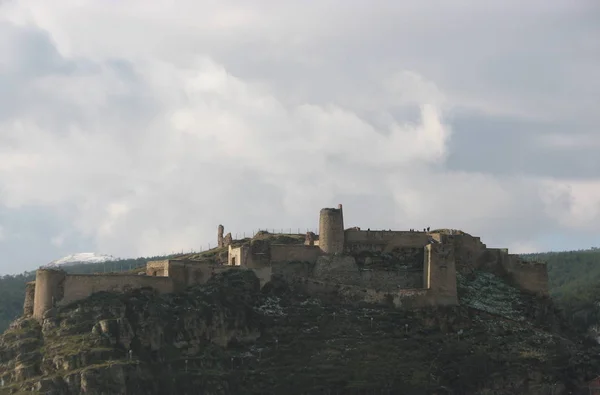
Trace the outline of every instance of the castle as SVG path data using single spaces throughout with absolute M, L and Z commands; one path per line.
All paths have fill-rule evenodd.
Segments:
M 356 227 L 344 229 L 343 207 L 339 204 L 337 208 L 325 208 L 320 211 L 318 236 L 308 231 L 303 242 L 279 244 L 261 237 L 235 242 L 229 234 L 223 236 L 224 228 L 220 224 L 218 230 L 218 249 L 227 248 L 227 260 L 222 263 L 201 262 L 185 256 L 173 259 L 147 262 L 146 271 L 138 274 L 68 274 L 62 270 L 43 268 L 37 269 L 35 282 L 27 283 L 24 314 L 42 320 L 45 313 L 53 307 L 65 305 L 85 298 L 96 292 L 124 292 L 131 289 L 149 287 L 161 293 L 179 292 L 189 286 L 204 283 L 216 274 L 236 267 L 254 271 L 263 286 L 276 277 L 282 278 L 314 295 L 332 295 L 346 303 L 380 303 L 402 308 L 411 308 L 459 304 L 457 292 L 457 271 L 485 270 L 501 275 L 521 290 L 542 296 L 548 296 L 548 279 L 546 266 L 541 263 L 526 262 L 506 249 L 487 248 L 478 238 L 459 231 L 448 230 L 420 231 L 362 230 Z

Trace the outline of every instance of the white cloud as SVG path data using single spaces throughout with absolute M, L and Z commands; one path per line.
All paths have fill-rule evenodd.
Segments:
M 429 62 L 431 54 L 415 43 L 422 32 L 424 43 L 434 44 L 435 26 L 441 27 L 436 37 L 443 40 L 442 19 L 409 2 L 380 11 L 357 6 L 337 7 L 336 2 L 245 6 L 220 2 L 179 2 L 177 9 L 167 2 L 37 2 L 4 4 L 4 40 L 9 56 L 0 66 L 0 77 L 17 85 L 8 114 L 0 111 L 0 205 L 12 209 L 37 205 L 61 212 L 81 237 L 92 237 L 97 250 L 117 255 L 146 255 L 207 246 L 220 222 L 233 232 L 249 232 L 260 227 L 315 228 L 319 208 L 347 200 L 348 221 L 361 226 L 411 228 L 437 226 L 461 228 L 515 248 L 537 247 L 536 238 L 547 230 L 598 230 L 600 190 L 596 181 L 584 184 L 568 179 L 558 181 L 526 175 L 505 177 L 489 174 L 446 170 L 446 161 L 453 148 L 450 121 L 457 108 L 467 105 L 491 113 L 533 113 L 508 91 L 483 93 L 473 87 L 486 78 L 476 73 L 464 80 L 465 91 L 457 90 L 457 80 L 448 80 L 449 71 L 464 73 L 453 58 L 442 64 L 448 54 L 443 43 L 434 50 L 440 53 L 436 62 Z M 375 52 L 362 41 L 388 35 L 402 48 L 398 57 Z M 350 46 L 357 52 L 350 59 L 342 56 Z M 66 239 L 57 235 L 51 242 L 61 247 Z M 543 110 L 555 107 L 541 105 L 535 111 L 553 117 Z M 469 19 L 463 14 L 449 16 L 463 22 Z M 396 16 L 404 15 L 396 31 Z M 483 64 L 479 54 L 471 62 Z M 26 51 L 41 58 L 27 58 Z

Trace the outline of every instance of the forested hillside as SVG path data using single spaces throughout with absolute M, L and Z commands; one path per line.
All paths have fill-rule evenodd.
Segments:
M 565 313 L 571 322 L 581 329 L 585 329 L 600 323 L 600 310 L 599 306 L 600 298 L 600 248 L 593 248 L 588 250 L 526 254 L 522 257 L 526 259 L 547 262 L 548 268 L 551 294 L 558 305 Z

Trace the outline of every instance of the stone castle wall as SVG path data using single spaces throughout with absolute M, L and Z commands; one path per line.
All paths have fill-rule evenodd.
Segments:
M 205 283 L 216 274 L 236 266 L 253 270 L 263 286 L 275 276 L 281 276 L 289 281 L 304 284 L 309 291 L 341 294 L 349 300 L 374 301 L 402 306 L 458 305 L 456 278 L 456 271 L 485 270 L 505 277 L 522 290 L 543 295 L 548 295 L 548 277 L 545 265 L 525 262 L 506 250 L 489 248 L 477 238 L 467 234 L 441 231 L 436 233 L 422 232 L 348 229 L 344 230 L 343 212 L 340 204 L 337 209 L 325 208 L 320 211 L 318 241 L 315 235 L 309 235 L 305 244 L 272 244 L 267 240 L 258 238 L 237 248 L 232 248 L 230 238 L 223 237 L 224 227 L 218 226 L 219 246 L 229 246 L 228 266 L 182 260 L 167 260 L 148 262 L 145 276 L 116 274 L 96 275 L 68 275 L 62 270 L 38 269 L 35 285 L 27 285 L 24 314 L 40 319 L 45 311 L 56 305 L 61 305 L 85 298 L 96 292 L 123 292 L 133 288 L 150 287 L 162 293 L 177 292 L 191 285 Z
M 331 298 L 335 301 L 341 301 L 350 304 L 359 304 L 364 303 L 385 305 L 405 309 L 420 308 L 432 305 L 429 295 L 429 290 L 421 289 L 415 289 L 399 290 L 392 292 L 383 291 L 352 285 L 325 282 L 314 279 L 307 279 L 303 280 L 297 280 L 296 283 L 305 289 L 309 294 L 325 298 Z
M 318 256 L 322 255 L 322 252 L 318 246 L 313 246 L 301 244 L 271 244 L 267 241 L 259 240 L 255 240 L 250 245 L 246 245 L 235 248 L 229 247 L 228 265 L 233 266 L 242 266 L 253 269 L 266 267 L 281 262 L 304 261 L 311 262 L 315 262 Z
M 350 252 L 367 251 L 389 252 L 396 248 L 419 247 L 424 247 L 429 241 L 430 236 L 425 232 L 391 231 L 377 230 L 377 231 L 349 229 L 345 231 L 346 251 Z
M 146 276 L 168 276 L 168 264 L 169 260 L 160 260 L 158 261 L 153 261 L 147 262 L 146 267 Z
M 437 305 L 458 305 L 455 259 L 455 249 L 453 243 L 434 243 L 425 246 L 427 263 L 425 266 L 425 286 L 429 291 L 428 297 L 431 299 L 430 303 Z
M 246 265 L 249 259 L 249 246 L 245 245 L 235 248 L 229 245 L 228 256 L 228 266 L 235 266 Z
M 549 295 L 549 282 L 547 268 L 544 263 L 527 262 L 522 260 L 519 256 L 511 254 L 506 254 L 507 256 L 505 267 L 513 283 L 523 290 L 543 296 Z
M 191 285 L 204 284 L 212 277 L 217 274 L 232 268 L 225 265 L 213 264 L 209 264 L 204 262 L 200 262 L 177 260 L 170 260 L 168 263 L 168 268 L 167 275 L 174 280 L 175 291 L 182 290 Z
M 402 289 L 423 288 L 423 271 L 394 270 L 376 269 L 366 270 L 358 265 L 354 257 L 348 256 L 323 256 L 318 259 L 310 276 L 317 280 L 335 284 L 343 284 L 357 286 L 385 292 L 394 292 Z
M 542 296 L 548 296 L 548 276 L 546 264 L 540 263 L 527 262 L 520 259 L 517 255 L 509 254 L 508 249 L 502 248 L 489 248 L 481 242 L 479 237 L 475 237 L 465 234 L 453 236 L 453 242 L 455 249 L 455 256 L 456 266 L 459 271 L 484 270 L 506 278 L 521 290 Z
M 270 264 L 283 262 L 300 261 L 315 262 L 322 253 L 318 246 L 287 244 L 274 244 L 270 246 Z
M 172 278 L 168 277 L 153 277 L 138 275 L 108 274 L 69 274 L 65 276 L 64 289 L 64 294 L 62 299 L 56 305 L 65 305 L 88 297 L 97 292 L 126 292 L 130 290 L 149 287 L 156 290 L 160 293 L 171 293 L 174 289 L 174 282 Z
M 52 269 L 39 269 L 36 273 L 36 280 L 33 286 L 33 308 L 29 307 L 28 300 L 32 296 L 27 296 L 23 314 L 27 315 L 31 311 L 34 318 L 41 320 L 45 312 L 54 306 L 61 306 L 88 297 L 94 293 L 103 291 L 110 292 L 124 292 L 130 289 L 149 287 L 154 289 L 161 293 L 174 292 L 174 282 L 172 278 L 166 277 L 120 274 L 68 274 L 62 270 Z M 28 287 L 28 295 L 32 290 Z

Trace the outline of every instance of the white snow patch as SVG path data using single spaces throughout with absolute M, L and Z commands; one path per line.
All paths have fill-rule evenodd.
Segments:
M 99 263 L 116 260 L 116 258 L 110 255 L 106 255 L 89 252 L 83 253 L 75 253 L 53 261 L 46 265 L 46 267 L 53 267 L 76 263 Z

